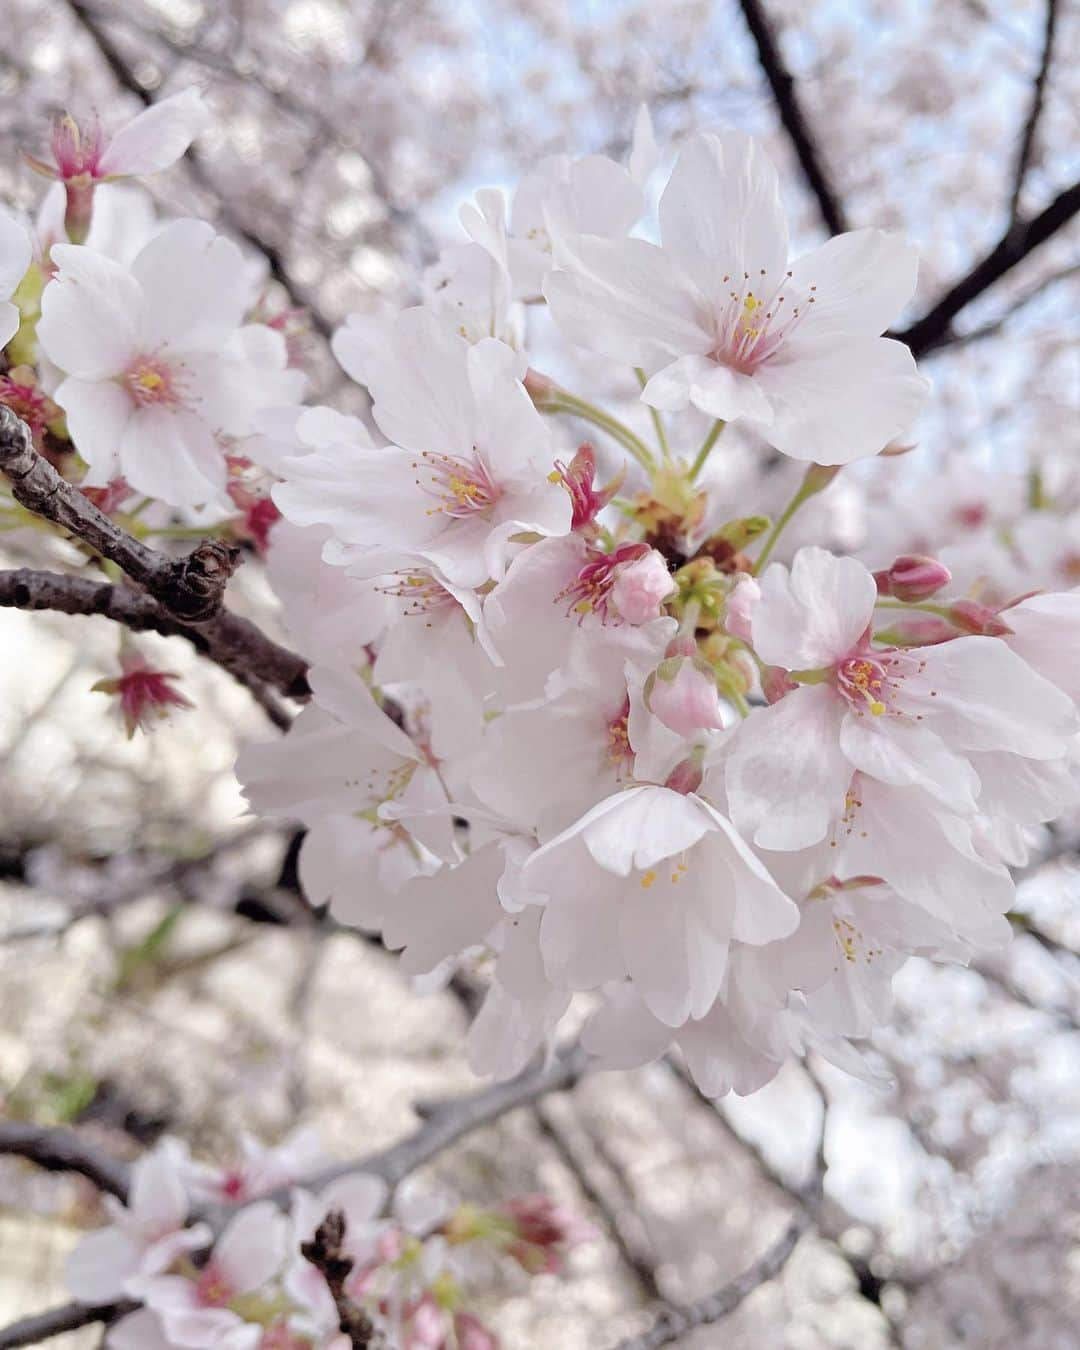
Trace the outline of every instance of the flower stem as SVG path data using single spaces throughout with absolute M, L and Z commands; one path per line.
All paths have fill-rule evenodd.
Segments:
M 694 482 L 701 471 L 726 424 L 723 420 L 717 419 L 708 433 L 691 466 L 689 473 L 689 481 Z
M 604 430 L 636 459 L 643 467 L 652 472 L 656 466 L 652 453 L 640 438 L 620 420 L 589 402 L 559 387 L 540 405 L 543 412 L 563 412 L 580 418 Z
M 666 463 L 670 461 L 670 448 L 660 411 L 650 405 L 646 405 L 649 409 L 650 416 L 656 432 L 657 440 L 661 450 L 663 459 Z M 636 367 L 635 372 L 643 390 L 648 381 L 648 376 L 642 368 Z
M 799 487 L 772 528 L 757 559 L 753 569 L 754 575 L 760 574 L 784 529 L 804 503 L 821 491 L 829 484 L 839 471 L 840 466 L 824 466 L 816 464 L 810 464 Z
M 942 618 L 949 619 L 949 610 L 945 607 L 923 602 L 907 602 L 889 599 L 880 599 L 875 602 L 876 608 L 906 611 L 919 611 L 929 613 Z

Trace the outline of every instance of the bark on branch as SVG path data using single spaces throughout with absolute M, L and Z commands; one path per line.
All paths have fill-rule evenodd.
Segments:
M 10 481 L 13 498 L 28 510 L 74 534 L 101 556 L 115 563 L 169 613 L 188 622 L 203 622 L 220 610 L 227 581 L 241 559 L 239 551 L 217 540 L 205 540 L 184 557 L 174 558 L 153 549 L 130 535 L 99 509 L 79 489 L 61 477 L 52 464 L 35 450 L 28 426 L 9 408 L 0 404 L 0 469 Z
M 49 610 L 65 614 L 104 616 L 136 632 L 153 631 L 162 635 L 182 637 L 250 690 L 276 724 L 286 729 L 292 719 L 272 695 L 271 690 L 301 700 L 310 696 L 306 660 L 269 639 L 256 625 L 225 610 L 200 623 L 184 622 L 167 612 L 147 594 L 91 578 L 23 568 L 0 572 L 0 606 L 30 610 Z
M 1021 198 L 1034 147 L 1037 129 L 1043 107 L 1047 80 L 1053 54 L 1058 5 L 1056 0 L 1047 0 L 1046 7 L 1042 50 L 1039 68 L 1033 82 L 1029 112 L 1019 139 L 1010 208 L 1010 222 L 1015 223 L 1018 219 Z
M 367 1313 L 346 1292 L 345 1283 L 355 1263 L 344 1251 L 346 1220 L 342 1210 L 336 1208 L 328 1213 L 310 1241 L 303 1242 L 300 1247 L 301 1255 L 322 1274 L 334 1303 L 340 1332 L 345 1336 L 353 1350 L 372 1350 L 383 1343 Z
M 810 1224 L 806 1215 L 799 1215 L 792 1222 L 781 1238 L 757 1261 L 735 1279 L 701 1300 L 680 1308 L 665 1310 L 647 1332 L 623 1341 L 616 1350 L 654 1350 L 672 1343 L 695 1328 L 715 1323 L 732 1313 L 752 1292 L 778 1275 L 791 1255 L 801 1235 Z
M 740 6 L 756 47 L 760 65 L 769 85 L 782 123 L 791 141 L 806 180 L 816 200 L 822 220 L 831 234 L 838 234 L 850 229 L 838 194 L 831 181 L 828 169 L 801 107 L 794 78 L 787 69 L 765 8 L 764 0 L 740 0 Z
M 112 1157 L 91 1144 L 77 1131 L 63 1127 L 48 1127 L 18 1122 L 1 1122 L 0 1127 L 0 1154 L 20 1156 L 49 1171 L 65 1171 L 77 1173 L 87 1178 L 100 1189 L 126 1202 L 130 1183 L 130 1168 L 126 1162 Z
M 17 1321 L 0 1330 L 0 1350 L 17 1350 L 21 1347 L 36 1345 L 60 1335 L 96 1323 L 111 1323 L 140 1306 L 130 1301 L 116 1303 L 91 1305 L 73 1302 Z
M 1063 191 L 1041 212 L 1029 220 L 1016 222 L 1002 237 L 994 248 L 963 277 L 920 319 L 905 330 L 891 335 L 908 345 L 916 358 L 953 340 L 951 325 L 958 314 L 1055 233 L 1069 223 L 1080 210 L 1080 181 Z

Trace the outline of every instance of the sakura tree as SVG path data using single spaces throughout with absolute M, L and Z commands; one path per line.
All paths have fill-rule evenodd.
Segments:
M 631 33 L 643 10 L 611 23 L 525 6 L 542 61 L 553 53 L 617 96 L 572 132 L 499 6 L 483 6 L 492 42 L 509 41 L 524 91 L 479 156 L 480 124 L 507 91 L 446 98 L 443 151 L 410 124 L 409 83 L 465 39 L 467 18 L 422 5 L 408 21 L 329 4 L 173 19 L 69 1 L 73 32 L 145 106 L 113 119 L 73 82 L 62 114 L 18 128 L 28 176 L 0 213 L 0 508 L 5 530 L 0 606 L 94 620 L 114 651 L 96 680 L 71 665 L 106 736 L 150 757 L 186 724 L 233 794 L 231 818 L 203 788 L 152 837 L 142 819 L 112 848 L 85 814 L 82 852 L 51 841 L 19 854 L 24 888 L 69 893 L 63 917 L 31 938 L 61 943 L 87 914 L 121 926 L 133 901 L 172 897 L 151 928 L 121 950 L 112 993 L 171 949 L 187 911 L 281 931 L 300 967 L 282 1024 L 289 1062 L 275 1142 L 154 1128 L 135 1158 L 74 1128 L 88 1101 L 48 1119 L 13 1092 L 0 1150 L 89 1181 L 101 1197 L 64 1267 L 69 1302 L 0 1329 L 3 1348 L 98 1324 L 117 1350 L 340 1350 L 361 1346 L 486 1350 L 523 1342 L 512 1309 L 574 1274 L 604 1233 L 640 1286 L 624 1317 L 571 1319 L 557 1344 L 660 1347 L 722 1320 L 751 1344 L 800 1324 L 798 1312 L 754 1314 L 775 1277 L 827 1246 L 854 1285 L 868 1344 L 938 1344 L 918 1230 L 864 1206 L 842 1143 L 888 1097 L 907 1139 L 960 1174 L 961 1145 L 922 1123 L 937 1078 L 909 1030 L 937 1002 L 963 1010 L 965 978 L 1056 1019 L 1015 968 L 1031 941 L 1068 977 L 1067 907 L 1045 925 L 1023 884 L 1073 847 L 1080 668 L 1073 465 L 1044 434 L 1069 358 L 1049 339 L 1029 411 L 980 462 L 960 447 L 971 366 L 935 388 L 933 354 L 998 344 L 982 374 L 1006 387 L 1027 369 L 1006 308 L 971 325 L 967 315 L 1035 261 L 1045 272 L 1014 305 L 1059 292 L 1059 234 L 1080 208 L 1076 185 L 1029 206 L 1033 181 L 1058 171 L 1039 139 L 1061 114 L 1050 73 L 1062 17 L 1048 5 L 1016 143 L 1005 232 L 950 285 L 903 211 L 873 198 L 871 171 L 845 196 L 823 128 L 841 121 L 842 90 L 825 82 L 809 100 L 788 69 L 781 12 L 744 0 L 732 17 L 769 97 L 747 110 L 703 101 L 692 36 L 710 7 L 678 4 L 664 33 Z M 386 1139 L 329 1150 L 305 1117 L 305 1029 L 324 944 L 341 939 L 346 983 L 366 988 L 373 959 L 402 990 L 389 1024 L 430 999 L 453 1009 L 451 1039 L 472 1090 L 434 1094 Z M 664 1248 L 635 1221 L 619 1151 L 637 1112 L 675 1092 L 700 1105 L 782 1202 L 767 1238 L 733 1254 L 710 1292 L 662 1276 Z M 246 126 L 235 100 L 252 94 L 266 116 L 304 126 L 357 182 L 365 208 L 381 228 L 345 262 L 310 231 L 294 254 L 259 223 L 261 191 L 301 223 L 319 196 L 279 178 L 228 190 L 226 141 Z M 422 1170 L 446 1150 L 521 1107 L 577 1182 L 576 1206 L 534 1183 L 486 1190 Z M 581 1122 L 547 1097 L 629 1092 L 624 1128 L 581 1145 Z M 214 1094 L 242 1094 L 249 1067 L 220 1026 L 206 1033 Z M 972 1074 L 1021 1114 L 1039 1099 L 986 1051 Z M 373 998 L 358 1020 L 332 1013 L 335 1049 L 380 1023 Z M 146 192 L 184 162 L 196 180 L 187 203 Z M 306 50 L 330 102 L 277 70 Z M 794 1170 L 761 1143 L 800 1115 Z M 535 97 L 550 108 L 550 139 L 516 124 Z M 245 1009 L 262 1021 L 273 973 L 249 983 Z M 929 34 L 961 24 L 950 8 L 912 16 Z M 896 104 L 916 116 L 924 91 L 911 71 Z M 209 847 L 166 843 L 183 828 L 217 833 Z M 175 92 L 157 94 L 163 52 L 175 59 Z M 701 1214 L 707 1226 L 737 1189 L 727 1185 Z M 631 68 L 641 45 L 654 61 L 647 80 Z M 967 1223 L 983 1202 L 973 1163 Z M 191 66 L 222 77 L 208 98 Z M 881 163 L 909 153 L 898 130 Z M 941 1098 L 968 1099 L 954 1074 Z M 247 941 L 225 937 L 211 963 Z

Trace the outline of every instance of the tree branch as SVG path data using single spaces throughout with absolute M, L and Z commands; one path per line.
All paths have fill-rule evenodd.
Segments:
M 1014 173 L 1014 182 L 1009 211 L 1010 225 L 1015 224 L 1019 217 L 1019 206 L 1034 146 L 1036 132 L 1043 106 L 1047 79 L 1052 58 L 1057 15 L 1057 0 L 1046 0 L 1044 35 L 1040 65 L 1033 85 L 1029 112 L 1021 134 Z
M 675 1341 L 695 1328 L 717 1322 L 730 1314 L 756 1289 L 776 1277 L 784 1267 L 802 1234 L 810 1224 L 806 1214 L 800 1214 L 791 1223 L 780 1239 L 738 1277 L 706 1297 L 691 1304 L 662 1312 L 649 1330 L 643 1334 L 623 1341 L 616 1350 L 656 1350 Z
M 95 1304 L 69 1303 L 39 1314 L 32 1315 L 0 1329 L 0 1350 L 17 1350 L 21 1347 L 35 1345 L 67 1332 L 101 1322 L 110 1323 L 135 1310 L 140 1305 L 129 1301 L 107 1304 Z
M 1070 221 L 1080 210 L 1080 180 L 1063 191 L 1038 215 L 1026 221 L 1018 221 L 1004 234 L 995 247 L 947 292 L 926 314 L 907 329 L 890 335 L 909 346 L 916 358 L 953 340 L 951 325 L 958 314 L 1021 261 Z
M 317 1229 L 313 1238 L 300 1244 L 301 1255 L 321 1273 L 333 1300 L 338 1319 L 338 1329 L 345 1336 L 353 1350 L 366 1350 L 382 1343 L 382 1337 L 376 1338 L 375 1327 L 366 1313 L 348 1294 L 345 1285 L 355 1263 L 345 1250 L 346 1222 L 344 1213 L 340 1208 L 329 1211 Z
M 828 170 L 800 105 L 794 78 L 787 69 L 765 8 L 764 0 L 740 0 L 741 10 L 756 46 L 759 62 L 767 80 L 784 127 L 788 134 L 807 182 L 816 199 L 821 218 L 831 234 L 844 233 L 849 227 L 841 201 L 831 182 Z
M 100 1189 L 126 1202 L 130 1183 L 130 1167 L 126 1162 L 115 1158 L 92 1145 L 77 1131 L 64 1127 L 48 1127 L 19 1122 L 0 1122 L 0 1154 L 20 1156 L 47 1170 L 74 1172 L 86 1177 Z
M 292 718 L 270 691 L 274 690 L 301 701 L 310 695 L 305 659 L 272 641 L 252 622 L 224 610 L 202 624 L 184 622 L 165 612 L 150 596 L 127 587 L 84 577 L 22 568 L 0 572 L 0 606 L 37 611 L 46 610 L 73 615 L 99 615 L 115 621 L 136 632 L 153 631 L 167 637 L 180 636 L 249 689 L 277 726 L 287 730 Z
M 145 545 L 116 524 L 35 450 L 29 428 L 9 407 L 0 404 L 0 470 L 9 478 L 13 498 L 29 511 L 65 529 L 115 564 L 173 615 L 193 623 L 209 619 L 220 608 L 227 581 L 241 559 L 239 551 L 217 540 L 205 540 L 183 558 L 172 558 Z

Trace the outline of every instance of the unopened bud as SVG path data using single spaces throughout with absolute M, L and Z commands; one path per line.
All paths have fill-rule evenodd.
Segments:
M 1011 636 L 1014 630 L 1001 619 L 997 610 L 972 600 L 960 600 L 948 608 L 947 617 L 956 627 L 969 634 L 999 637 Z
M 523 383 L 526 390 L 536 407 L 542 411 L 548 407 L 554 406 L 560 388 L 555 381 L 534 369 L 530 368 L 526 373 Z
M 645 691 L 646 703 L 652 713 L 667 727 L 681 737 L 689 737 L 699 731 L 707 729 L 720 729 L 724 726 L 719 695 L 714 674 L 699 667 L 693 657 L 673 656 L 663 661 L 646 683 Z
M 612 586 L 611 598 L 615 608 L 624 620 L 636 626 L 659 618 L 665 601 L 678 589 L 662 555 L 656 549 L 651 549 L 642 556 L 619 567 Z
M 893 597 L 904 602 L 918 602 L 928 599 L 951 582 L 951 573 L 945 565 L 933 558 L 923 555 L 912 554 L 899 556 L 889 568 L 873 573 L 880 595 Z

